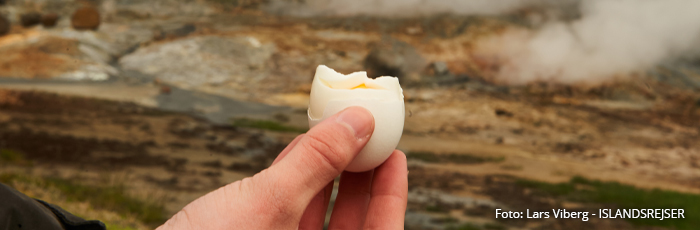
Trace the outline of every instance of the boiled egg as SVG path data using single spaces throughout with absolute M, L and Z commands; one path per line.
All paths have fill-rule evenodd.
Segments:
M 351 106 L 361 106 L 371 112 L 375 121 L 375 127 L 370 139 L 366 145 L 353 161 L 347 166 L 346 171 L 355 172 L 361 172 L 370 170 L 382 164 L 391 154 L 395 149 L 402 135 L 405 115 L 403 91 L 399 83 L 398 78 L 385 76 L 370 80 L 365 72 L 357 72 L 345 75 L 323 65 L 319 65 L 317 69 L 312 83 L 308 113 L 309 126 L 313 127 L 325 119 Z

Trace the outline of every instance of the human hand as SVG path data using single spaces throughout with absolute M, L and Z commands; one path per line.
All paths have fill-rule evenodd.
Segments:
M 388 160 L 374 170 L 358 173 L 343 172 L 344 169 L 364 147 L 374 129 L 374 121 L 371 113 L 360 107 L 351 107 L 325 120 L 305 134 L 296 137 L 279 155 L 270 167 L 253 176 L 234 182 L 216 190 L 190 203 L 158 229 L 162 230 L 169 229 L 322 229 L 333 186 L 334 177 L 341 176 L 338 194 L 328 229 L 403 229 L 404 219 L 407 201 L 407 173 L 406 156 L 398 150 L 394 151 Z

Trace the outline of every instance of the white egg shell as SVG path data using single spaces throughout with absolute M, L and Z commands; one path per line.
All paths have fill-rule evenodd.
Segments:
M 367 78 L 366 72 L 358 72 L 347 75 L 340 74 L 325 66 L 321 65 L 317 69 L 312 85 L 308 115 L 309 126 L 313 127 L 325 119 L 351 106 L 362 106 L 371 112 L 375 121 L 374 132 L 366 145 L 353 161 L 346 167 L 346 171 L 355 172 L 361 172 L 370 170 L 378 166 L 386 160 L 395 149 L 401 137 L 403 131 L 405 112 L 402 90 L 396 77 L 382 77 L 375 79 Z M 355 86 L 362 84 L 372 88 L 351 89 L 347 86 Z M 332 88 L 331 85 L 340 86 L 340 88 Z

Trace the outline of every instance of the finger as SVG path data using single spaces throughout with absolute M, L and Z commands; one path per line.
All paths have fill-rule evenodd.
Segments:
M 364 229 L 403 229 L 407 200 L 408 185 L 407 178 L 407 166 L 405 154 L 400 151 L 396 150 L 392 154 L 382 165 L 376 168 L 371 190 L 371 197 L 367 213 Z
M 374 120 L 370 112 L 360 107 L 350 107 L 333 116 L 326 119 L 307 132 L 282 160 L 273 166 L 255 175 L 250 181 L 251 188 L 245 188 L 259 200 L 260 212 L 273 212 L 280 221 L 299 221 L 303 212 L 311 200 L 317 193 L 342 172 L 345 168 L 363 148 L 374 130 Z
M 327 186 L 322 189 L 311 201 L 304 212 L 301 219 L 299 226 L 299 230 L 316 230 L 323 229 L 324 224 L 327 210 L 330 199 L 332 194 L 333 188 L 333 182 L 329 182 Z
M 344 172 L 341 176 L 338 193 L 329 225 L 329 229 L 361 229 L 364 223 L 370 199 L 370 192 L 374 170 L 358 173 Z
M 296 145 L 299 141 L 304 135 L 305 134 L 300 134 L 288 144 L 276 158 L 271 165 L 273 165 L 275 164 L 285 157 L 293 147 L 297 146 Z

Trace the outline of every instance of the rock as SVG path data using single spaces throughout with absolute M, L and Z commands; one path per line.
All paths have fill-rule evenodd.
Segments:
M 131 1 L 118 0 L 113 3 L 111 1 L 103 1 L 102 9 L 104 9 L 103 13 L 107 14 L 108 17 L 111 12 L 117 11 L 114 14 L 118 14 L 120 18 L 145 19 L 154 17 L 157 18 L 177 16 L 196 16 L 198 17 L 210 15 L 220 11 L 221 9 L 213 4 L 206 4 L 207 1 L 159 0 L 137 1 Z M 221 1 L 225 3 L 230 1 Z M 112 4 L 115 6 L 108 6 Z
M 106 80 L 111 76 L 119 74 L 118 70 L 108 63 L 112 60 L 110 40 L 101 40 L 102 38 L 109 39 L 113 37 L 101 36 L 97 37 L 94 33 L 83 33 L 69 29 L 64 30 L 33 31 L 30 39 L 19 40 L 1 47 L 0 63 L 4 63 L 4 68 L 0 68 L 0 76 L 10 76 L 18 78 L 48 78 L 72 80 Z
M 409 44 L 392 38 L 384 38 L 380 43 L 372 44 L 371 51 L 366 57 L 363 64 L 370 77 L 374 78 L 382 76 L 392 76 L 397 77 L 401 80 L 417 80 L 419 76 L 419 72 L 425 69 L 426 62 L 421 56 L 416 49 Z
M 172 32 L 172 35 L 176 37 L 183 37 L 188 35 L 193 32 L 197 29 L 195 25 L 191 24 L 187 24 L 177 29 Z
M 7 18 L 2 15 L 0 15 L 0 36 L 2 36 L 6 34 L 10 31 L 11 26 L 10 22 Z
M 495 109 L 495 114 L 498 116 L 513 117 L 513 113 L 503 109 Z
M 442 76 L 449 75 L 450 73 L 450 71 L 446 63 L 444 62 L 439 61 L 431 63 L 430 67 L 434 75 L 438 76 Z
M 167 38 L 171 38 L 184 37 L 196 31 L 197 27 L 193 24 L 186 24 L 180 27 L 168 29 L 164 29 L 162 28 L 155 32 L 153 39 L 156 40 L 162 40 Z
M 171 92 L 171 88 L 169 86 L 163 85 L 162 87 L 161 85 L 160 92 L 162 94 L 170 94 Z
M 30 13 L 25 13 L 20 15 L 20 22 L 23 27 L 29 27 L 40 24 L 43 16 L 40 13 L 36 12 L 28 12 Z
M 92 7 L 84 7 L 77 10 L 73 15 L 71 19 L 71 23 L 74 29 L 79 30 L 98 30 L 100 23 L 100 16 L 99 12 L 96 8 Z
M 41 19 L 41 23 L 43 26 L 48 28 L 53 27 L 56 25 L 59 17 L 56 13 L 47 13 L 49 14 L 44 14 Z
M 122 57 L 119 61 L 123 69 L 141 72 L 157 78 L 164 83 L 173 84 L 180 87 L 194 87 L 227 84 L 234 84 L 252 86 L 267 73 L 271 58 L 276 49 L 273 44 L 261 44 L 253 38 L 245 36 L 235 37 L 211 36 L 192 37 L 140 48 L 134 52 Z

